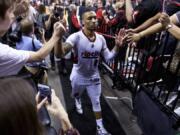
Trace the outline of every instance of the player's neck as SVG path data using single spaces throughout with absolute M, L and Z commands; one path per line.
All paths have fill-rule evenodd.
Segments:
M 86 30 L 88 29 L 83 29 L 83 31 L 87 37 L 92 38 L 96 35 L 95 34 L 94 31 Z

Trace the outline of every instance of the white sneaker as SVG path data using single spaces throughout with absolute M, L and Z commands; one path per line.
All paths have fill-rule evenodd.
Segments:
M 178 115 L 180 116 L 180 107 L 179 107 L 175 109 L 174 112 Z
M 101 126 L 97 125 L 97 126 L 97 135 L 111 135 L 111 134 L 107 132 L 107 131 L 102 124 Z
M 172 96 L 171 96 L 166 103 L 166 105 L 170 106 L 175 100 L 177 98 L 177 94 Z
M 80 99 L 76 99 L 75 97 L 75 102 L 76 110 L 78 114 L 83 114 L 83 111 L 81 101 Z

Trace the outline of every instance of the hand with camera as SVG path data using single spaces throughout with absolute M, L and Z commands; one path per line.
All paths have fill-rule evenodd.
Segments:
M 64 108 L 59 99 L 56 95 L 54 89 L 50 89 L 52 88 L 46 85 L 40 84 L 38 84 L 38 92 L 36 96 L 37 110 L 38 112 L 43 105 L 44 105 L 48 108 L 47 109 L 51 114 L 59 119 L 62 127 L 62 132 L 65 133 L 69 131 L 73 131 L 74 130 L 68 117 L 68 115 Z
M 42 107 L 42 106 L 46 104 L 47 100 L 47 97 L 46 97 L 42 100 L 40 100 L 40 92 L 38 92 L 35 98 L 36 100 L 37 107 L 37 111 L 39 111 Z
M 35 98 L 37 106 L 37 110 L 39 111 L 43 105 L 45 105 L 48 101 L 51 105 L 51 92 L 52 94 L 51 87 L 50 86 L 42 84 L 38 84 L 38 92 Z
M 51 100 L 52 100 L 51 104 L 48 102 L 49 103 L 45 102 L 47 103 L 46 106 L 49 112 L 51 112 L 51 114 L 57 117 L 57 119 L 58 117 L 60 121 L 62 126 L 62 130 L 66 132 L 67 130 L 71 130 L 72 128 L 72 126 L 68 117 L 68 115 L 61 103 L 59 99 L 56 95 L 54 90 L 52 88 Z
M 50 20 L 52 24 L 53 24 L 59 21 L 59 13 L 56 11 L 52 11 L 52 13 L 50 15 Z

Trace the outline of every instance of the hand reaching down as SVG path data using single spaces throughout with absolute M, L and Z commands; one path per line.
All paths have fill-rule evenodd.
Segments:
M 128 33 L 127 38 L 127 42 L 131 44 L 134 42 L 138 42 L 142 37 L 141 33 Z

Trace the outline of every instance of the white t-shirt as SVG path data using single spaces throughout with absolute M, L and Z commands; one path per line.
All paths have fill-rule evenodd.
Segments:
M 36 9 L 32 6 L 30 4 L 29 9 L 28 19 L 33 20 L 31 21 L 36 22 L 37 13 Z
M 115 53 L 109 51 L 109 50 L 107 47 L 106 42 L 103 36 L 99 35 L 100 34 L 95 33 L 96 38 L 95 41 L 91 41 L 87 38 L 83 32 L 84 31 L 80 31 L 71 35 L 67 38 L 66 42 L 72 45 L 75 58 L 77 58 L 77 64 L 74 64 L 73 67 L 70 78 L 71 80 L 74 78 L 78 79 L 78 82 L 84 84 L 88 84 L 92 82 L 100 82 L 100 78 L 98 70 L 98 68 L 100 56 L 101 55 L 107 59 L 113 58 L 115 54 Z
M 12 75 L 16 75 L 21 69 L 27 61 L 29 59 L 30 55 L 27 51 L 17 50 L 16 50 L 12 48 L 7 45 L 0 43 L 0 77 L 2 77 Z

